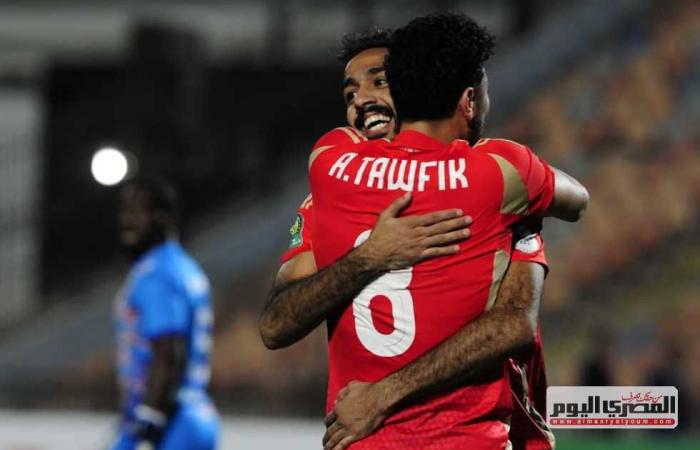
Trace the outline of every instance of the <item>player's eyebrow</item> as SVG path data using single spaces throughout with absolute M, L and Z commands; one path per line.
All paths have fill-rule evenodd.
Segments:
M 367 72 L 372 75 L 375 75 L 385 71 L 385 70 L 384 66 L 377 66 L 369 68 Z
M 352 77 L 346 77 L 343 82 L 343 88 L 344 88 L 351 85 L 358 85 L 359 83 Z

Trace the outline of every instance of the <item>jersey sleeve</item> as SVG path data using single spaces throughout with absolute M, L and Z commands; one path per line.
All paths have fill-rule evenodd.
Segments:
M 281 262 L 285 263 L 300 254 L 308 251 L 312 251 L 312 232 L 311 234 L 313 215 L 312 213 L 313 201 L 310 194 L 305 201 L 299 207 L 296 218 L 289 231 L 289 245 L 287 251 L 281 256 Z
M 155 272 L 146 275 L 138 280 L 132 293 L 132 304 L 138 312 L 138 325 L 141 335 L 149 339 L 154 339 L 160 336 L 171 334 L 186 334 L 188 329 L 188 302 L 183 292 L 179 291 L 164 275 Z
M 322 147 L 337 146 L 344 146 L 356 144 L 367 141 L 367 138 L 362 135 L 359 131 L 351 127 L 338 127 L 326 133 L 319 139 L 316 142 L 312 148 L 312 151 Z
M 528 154 L 530 159 L 529 170 L 526 181 L 529 197 L 529 213 L 532 215 L 543 213 L 549 209 L 554 199 L 554 179 L 555 177 L 553 169 L 543 160 L 538 157 L 528 148 Z
M 511 141 L 503 140 L 494 140 L 495 144 L 489 146 L 489 152 L 496 160 L 501 170 L 505 185 L 502 212 L 508 214 L 525 215 L 535 215 L 543 213 L 550 207 L 554 197 L 554 173 L 552 168 L 545 162 L 539 158 L 527 147 Z

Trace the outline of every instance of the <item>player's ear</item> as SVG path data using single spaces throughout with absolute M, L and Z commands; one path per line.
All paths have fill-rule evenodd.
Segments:
M 469 122 L 473 119 L 475 115 L 476 101 L 476 90 L 472 87 L 467 87 L 463 92 L 459 100 L 458 105 L 459 110 L 462 116 L 464 116 Z

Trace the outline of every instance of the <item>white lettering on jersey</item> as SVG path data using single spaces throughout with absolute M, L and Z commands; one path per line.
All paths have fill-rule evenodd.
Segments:
M 406 170 L 406 166 L 410 161 L 405 160 L 402 160 L 392 159 L 389 169 L 388 180 L 388 190 L 392 190 L 413 191 L 414 177 L 416 169 L 417 161 L 411 161 L 409 170 L 407 174 L 405 174 Z M 395 171 L 397 163 L 399 164 L 398 174 L 395 175 Z
M 353 314 L 358 339 L 367 350 L 380 357 L 392 357 L 400 355 L 406 352 L 414 342 L 416 334 L 416 322 L 412 295 L 409 288 L 412 278 L 412 266 L 408 268 L 390 271 L 365 287 L 353 301 Z M 394 324 L 394 329 L 389 335 L 378 331 L 373 322 L 371 306 L 372 300 L 379 296 L 387 298 L 391 303 L 391 312 Z M 356 238 L 355 247 L 359 246 L 369 237 L 371 230 L 366 230 Z
M 342 176 L 349 163 L 357 156 L 357 153 L 346 153 L 341 156 L 334 164 L 331 168 L 329 172 L 329 176 L 334 176 L 338 179 L 342 179 Z
M 463 158 L 455 160 L 449 160 L 449 167 L 450 189 L 457 189 L 457 182 L 459 182 L 462 188 L 468 187 L 467 179 L 464 173 L 466 168 L 466 162 Z M 455 167 L 457 162 L 459 162 L 459 168 Z
M 438 189 L 441 191 L 445 190 L 445 161 L 442 160 L 438 162 Z
M 466 174 L 466 159 L 462 158 L 447 160 L 421 161 L 382 157 L 363 157 L 359 167 L 350 167 L 350 163 L 355 159 L 358 153 L 346 153 L 339 156 L 329 171 L 330 176 L 345 182 L 351 182 L 357 185 L 362 185 L 372 189 L 387 190 L 417 191 L 421 192 L 426 190 L 428 185 L 435 184 L 438 191 L 461 189 L 467 188 L 469 185 Z M 352 170 L 356 171 L 353 178 Z
M 361 165 L 356 175 L 354 182 L 354 184 L 359 185 L 361 182 L 362 177 L 365 171 L 367 164 L 375 159 L 376 158 L 370 157 L 364 157 Z
M 430 177 L 427 172 L 428 168 L 437 166 L 437 161 L 430 161 L 426 162 L 422 162 L 420 166 L 418 181 L 418 191 L 425 191 L 425 184 L 430 181 Z
M 377 189 L 383 189 L 384 187 L 385 173 L 389 162 L 389 158 L 381 157 L 383 158 L 378 158 L 373 162 L 368 178 L 368 187 L 372 188 L 376 179 L 377 185 Z

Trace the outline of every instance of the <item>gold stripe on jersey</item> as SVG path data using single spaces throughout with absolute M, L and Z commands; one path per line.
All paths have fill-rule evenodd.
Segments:
M 501 171 L 504 183 L 504 187 L 503 200 L 501 208 L 501 213 L 507 214 L 528 215 L 529 202 L 527 189 L 517 169 L 508 161 L 500 155 L 489 153 L 497 162 Z
M 335 147 L 332 145 L 326 145 L 328 146 L 323 146 L 319 147 L 312 151 L 309 157 L 308 169 L 309 168 L 310 168 L 316 158 L 323 152 L 329 149 Z
M 522 409 L 526 412 L 530 420 L 532 421 L 547 440 L 552 450 L 555 449 L 556 443 L 556 438 L 546 421 L 537 410 L 530 399 L 528 378 L 527 375 L 526 366 L 520 364 L 516 364 L 514 360 L 512 365 L 517 371 L 519 376 L 520 386 L 520 392 L 516 393 L 511 387 L 511 392 L 514 398 Z
M 345 133 L 350 137 L 354 144 L 357 144 L 361 142 L 361 140 L 357 133 L 353 132 L 355 131 L 349 127 L 341 127 L 337 129 L 344 131 L 343 132 Z
M 300 209 L 307 209 L 311 207 L 312 203 L 312 196 L 310 193 L 302 203 L 299 208 Z
M 493 270 L 492 275 L 492 279 L 485 311 L 490 310 L 494 305 L 501 283 L 510 261 L 510 256 L 506 251 L 499 249 L 494 254 Z
M 367 137 L 354 127 L 347 127 L 356 134 L 362 142 L 367 141 L 368 141 Z
M 489 142 L 491 140 L 488 138 L 482 138 L 477 141 L 477 143 L 473 146 L 472 146 L 473 148 L 479 146 L 483 145 Z

